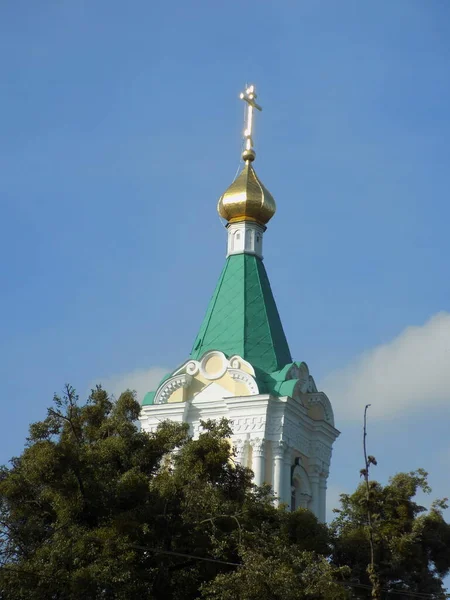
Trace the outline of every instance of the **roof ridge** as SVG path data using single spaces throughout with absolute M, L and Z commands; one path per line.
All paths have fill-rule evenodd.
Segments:
M 256 262 L 257 278 L 258 284 L 262 298 L 263 298 L 263 304 L 265 316 L 265 319 L 268 324 L 269 332 L 272 340 L 273 342 L 272 329 L 271 331 L 269 316 L 267 312 L 267 308 L 265 300 L 266 300 L 265 297 L 263 288 L 261 284 L 261 275 L 258 266 L 258 262 Z M 261 261 L 262 264 L 261 258 L 260 260 L 258 256 L 254 258 Z M 274 352 L 275 356 L 276 358 L 276 352 Z M 273 343 L 272 346 L 273 348 Z
M 267 272 L 261 259 L 258 264 L 258 280 L 264 300 L 263 304 L 266 317 L 272 342 L 272 347 L 275 360 L 278 369 L 284 366 L 279 364 L 279 356 L 277 350 L 278 345 L 274 333 L 272 321 L 267 310 L 267 299 L 262 288 L 261 281 L 263 275 L 266 280 L 266 284 L 270 292 L 279 325 L 284 338 L 284 342 L 289 355 L 289 362 L 292 361 L 292 358 L 288 342 L 284 330 L 278 310 L 278 309 Z M 263 270 L 263 273 L 259 270 Z
M 209 314 L 207 312 L 207 320 L 205 319 L 202 323 L 201 327 L 194 341 L 194 344 L 191 351 L 191 354 L 196 351 L 203 341 L 203 337 L 209 326 L 220 292 L 225 276 L 226 271 L 229 265 L 228 257 L 227 259 L 221 273 L 218 284 L 216 286 L 213 297 L 208 306 L 207 310 Z
M 243 269 L 244 273 L 243 292 L 244 307 L 243 316 L 243 329 L 244 333 L 242 341 L 242 358 L 246 355 L 246 322 L 245 307 L 247 306 L 247 288 L 246 284 L 247 276 L 247 261 L 246 259 L 247 255 L 243 253 Z

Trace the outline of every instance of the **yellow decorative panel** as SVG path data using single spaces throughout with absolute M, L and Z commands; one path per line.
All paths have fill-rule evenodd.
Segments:
M 169 403 L 183 402 L 184 400 L 184 393 L 185 391 L 183 387 L 179 388 L 173 392 L 167 401 Z
M 250 395 L 250 393 L 248 387 L 244 382 L 240 381 L 236 381 L 234 382 L 235 386 L 235 395 L 238 396 L 245 396 Z
M 223 372 L 224 366 L 222 356 L 214 355 L 209 358 L 204 366 L 204 369 L 208 375 L 213 375 L 217 373 Z

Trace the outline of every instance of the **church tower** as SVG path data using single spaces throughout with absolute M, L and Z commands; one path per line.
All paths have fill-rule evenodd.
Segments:
M 189 423 L 193 436 L 198 435 L 201 420 L 227 418 L 231 421 L 238 462 L 253 470 L 255 484 L 270 483 L 278 500 L 293 509 L 299 507 L 309 508 L 323 523 L 326 512 L 326 490 L 333 444 L 339 433 L 335 428 L 332 407 L 326 395 L 318 391 L 306 363 L 293 361 L 263 261 L 263 238 L 267 224 L 276 212 L 275 200 L 259 179 L 253 167 L 255 156 L 252 136 L 254 112 L 262 108 L 257 104 L 254 86 L 250 86 L 239 97 L 246 103 L 245 146 L 242 155 L 244 165 L 239 175 L 218 200 L 218 213 L 225 219 L 228 238 L 226 261 L 187 361 L 163 379 L 155 391 L 147 393 L 143 401 L 140 419 L 143 430 L 152 431 L 164 419 Z

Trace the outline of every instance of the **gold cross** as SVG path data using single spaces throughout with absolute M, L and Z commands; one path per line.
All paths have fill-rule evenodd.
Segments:
M 245 140 L 245 148 L 242 156 L 244 160 L 253 161 L 255 157 L 255 152 L 253 148 L 253 141 L 252 137 L 253 129 L 253 108 L 262 111 L 262 107 L 255 102 L 257 96 L 254 85 L 250 85 L 240 95 L 240 99 L 244 100 L 247 104 L 247 108 L 245 122 L 244 138 Z

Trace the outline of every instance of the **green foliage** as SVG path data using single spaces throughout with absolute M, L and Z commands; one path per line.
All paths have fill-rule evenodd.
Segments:
M 340 574 L 337 570 L 333 570 L 325 558 L 306 551 L 300 551 L 296 548 L 279 547 L 271 547 L 270 555 L 255 550 L 243 552 L 243 562 L 242 567 L 229 574 L 220 574 L 211 582 L 202 587 L 202 597 L 206 600 L 304 600 L 321 598 L 329 600 L 342 600 L 348 597 L 344 587 L 338 584 L 336 579 Z
M 80 406 L 74 390 L 68 385 L 62 398 L 57 396 L 44 421 L 31 425 L 27 446 L 22 455 L 0 471 L 0 598 L 9 600 L 142 599 L 186 600 L 199 598 L 202 584 L 204 597 L 219 598 L 244 597 L 257 578 L 257 567 L 270 576 L 269 587 L 273 590 L 280 585 L 291 595 L 273 595 L 278 598 L 331 597 L 333 569 L 317 553 L 326 555 L 329 551 L 327 530 L 306 510 L 291 514 L 274 507 L 269 488 L 255 488 L 251 482 L 252 472 L 235 464 L 228 439 L 231 433 L 228 421 L 202 423 L 203 431 L 197 440 L 190 439 L 186 425 L 165 422 L 152 434 L 141 432 L 135 424 L 140 408 L 132 393 L 126 392 L 114 403 L 100 387 L 93 390 L 86 405 Z M 292 595 L 289 583 L 303 586 L 299 568 L 308 570 L 303 595 Z M 230 596 L 229 581 L 236 596 Z M 289 579 L 282 583 L 284 572 Z
M 375 563 L 382 589 L 394 590 L 408 592 L 432 594 L 442 598 L 444 591 L 442 579 L 450 572 L 450 525 L 445 522 L 442 512 L 446 507 L 446 500 L 436 501 L 428 511 L 414 500 L 418 491 L 430 493 L 426 472 L 421 469 L 414 472 L 396 474 L 385 487 L 374 481 L 369 481 L 369 504 L 372 520 Z M 333 563 L 337 566 L 350 565 L 352 580 L 366 585 L 370 583 L 367 568 L 370 560 L 369 535 L 367 524 L 367 497 L 366 484 L 362 483 L 352 495 L 341 495 L 341 507 L 336 518 L 331 525 L 331 535 L 333 546 Z M 356 587 L 355 596 L 370 596 L 370 591 L 365 592 Z
M 351 495 L 342 495 L 340 512 L 329 530 L 307 510 L 288 511 L 274 506 L 270 487 L 255 488 L 250 471 L 236 464 L 229 441 L 231 430 L 227 420 L 202 422 L 202 432 L 196 441 L 190 437 L 187 425 L 165 422 L 152 434 L 141 432 L 135 423 L 141 408 L 129 390 L 113 402 L 100 386 L 93 390 L 87 403 L 81 407 L 74 390 L 68 385 L 62 398 L 57 396 L 44 421 L 32 424 L 24 453 L 0 470 L 0 599 L 5 600 L 145 599 L 164 600 L 339 600 L 349 596 L 347 582 L 369 585 L 367 568 L 370 553 L 367 524 L 367 506 L 371 514 L 376 565 L 382 589 L 431 594 L 442 598 L 442 579 L 450 570 L 450 527 L 442 517 L 446 501 L 436 501 L 428 512 L 414 501 L 417 491 L 430 492 L 425 471 L 395 475 L 386 487 L 370 481 L 369 500 L 363 484 Z M 350 596 L 369 597 L 370 589 L 354 587 Z

